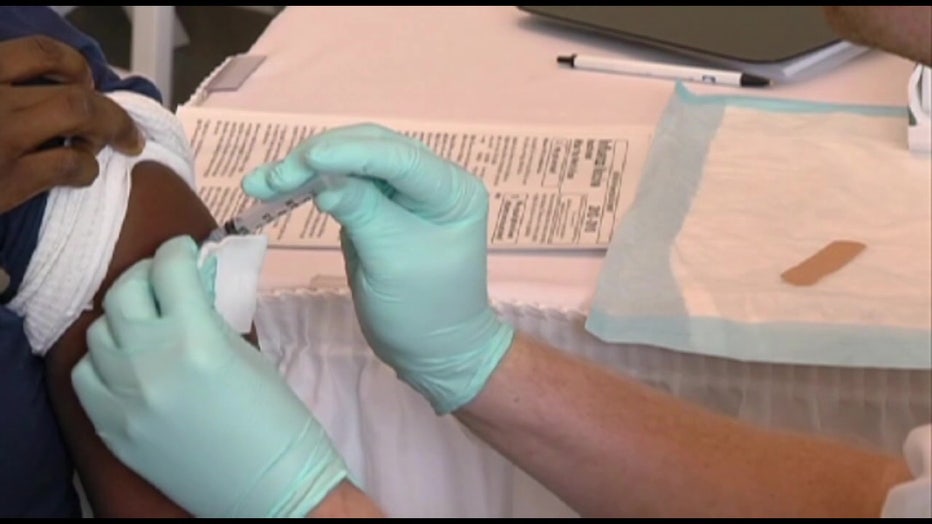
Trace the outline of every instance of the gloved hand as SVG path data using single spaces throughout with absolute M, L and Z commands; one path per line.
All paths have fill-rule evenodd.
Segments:
M 342 225 L 341 238 L 347 273 L 363 334 L 377 355 L 396 370 L 399 376 L 428 399 L 438 413 L 449 413 L 469 402 L 480 392 L 511 345 L 514 329 L 500 321 L 490 306 L 487 290 L 487 240 L 488 196 L 483 182 L 456 165 L 438 157 L 423 144 L 373 124 L 331 130 L 306 141 L 281 162 L 258 169 L 244 180 L 244 191 L 260 199 L 277 198 L 307 184 L 317 184 L 315 201 L 319 209 L 332 215 Z
M 195 516 L 258 517 L 305 517 L 348 473 L 325 432 L 264 356 L 230 329 L 214 309 L 197 266 L 197 247 L 189 237 L 179 237 L 164 243 L 153 258 L 136 264 L 118 279 L 104 298 L 105 315 L 94 322 L 87 333 L 89 352 L 73 370 L 72 378 L 76 393 L 103 441 L 122 461 Z

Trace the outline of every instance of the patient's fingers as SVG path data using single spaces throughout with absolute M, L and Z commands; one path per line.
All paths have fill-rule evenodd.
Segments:
M 7 156 L 17 152 L 21 154 L 28 152 L 57 137 L 77 137 L 88 143 L 95 154 L 108 145 L 123 153 L 133 155 L 139 154 L 144 146 L 144 139 L 130 116 L 113 100 L 90 89 L 74 85 L 15 89 L 16 97 L 23 106 L 4 117 L 16 121 L 16 126 L 3 126 L 4 135 L 0 140 L 8 150 Z M 14 89 L 5 89 L 6 94 L 13 93 Z
M 98 173 L 98 165 L 95 157 L 82 147 L 61 147 L 31 154 L 21 158 L 10 166 L 5 166 L 0 171 L 0 214 L 28 200 L 34 196 L 57 186 L 86 186 L 93 182 Z
M 0 83 L 18 83 L 43 77 L 63 82 L 77 83 L 90 87 L 95 87 L 91 70 L 83 55 L 71 46 L 46 36 L 36 35 L 0 42 Z

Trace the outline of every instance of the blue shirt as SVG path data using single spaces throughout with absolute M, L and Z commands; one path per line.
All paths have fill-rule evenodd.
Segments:
M 48 194 L 41 194 L 14 209 L 0 215 L 0 265 L 10 276 L 10 286 L 0 297 L 0 517 L 20 516 L 39 517 L 79 517 L 80 509 L 73 485 L 73 468 L 48 398 L 43 360 L 33 355 L 24 331 L 23 320 L 4 306 L 16 293 L 36 246 Z M 97 88 L 102 91 L 130 90 L 162 101 L 159 92 L 150 82 L 138 77 L 120 79 L 110 68 L 98 44 L 72 26 L 47 6 L 0 6 L 0 41 L 35 35 L 47 35 L 73 47 L 83 54 L 92 70 Z

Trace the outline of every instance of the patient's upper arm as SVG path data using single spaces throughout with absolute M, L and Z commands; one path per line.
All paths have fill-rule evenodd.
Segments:
M 152 256 L 164 240 L 187 233 L 197 239 L 204 238 L 216 224 L 208 210 L 183 180 L 164 166 L 151 162 L 137 164 L 132 173 L 132 189 L 124 222 L 107 275 L 95 297 L 93 311 L 86 312 L 72 325 L 46 357 L 46 366 L 52 401 L 66 440 L 91 505 L 96 516 L 181 516 L 186 514 L 154 488 L 117 460 L 97 436 L 74 393 L 70 378 L 71 369 L 86 352 L 85 331 L 92 321 L 100 315 L 103 296 L 114 279 L 138 260 Z

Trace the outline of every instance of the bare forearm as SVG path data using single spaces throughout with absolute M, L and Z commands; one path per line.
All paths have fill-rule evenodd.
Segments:
M 308 518 L 375 518 L 384 516 L 374 502 L 347 480 L 340 484 L 313 510 L 308 514 Z
M 578 512 L 587 516 L 878 516 L 888 488 L 908 476 L 904 465 L 895 458 L 816 438 L 762 430 L 713 413 L 558 352 L 521 335 L 483 392 L 470 404 L 456 414 L 468 427 L 553 491 Z

